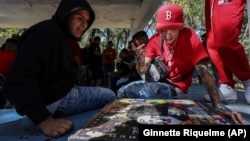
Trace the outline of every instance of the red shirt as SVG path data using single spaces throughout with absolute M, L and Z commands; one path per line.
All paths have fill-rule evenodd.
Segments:
M 103 50 L 103 58 L 104 56 L 103 60 L 103 64 L 115 64 L 115 60 L 117 56 L 117 52 L 116 49 L 112 48 L 107 48 Z
M 173 45 L 174 51 L 172 59 L 172 66 L 168 67 L 169 71 L 168 78 L 169 79 L 171 80 L 173 85 L 179 88 L 182 92 L 187 93 L 188 89 L 192 82 L 192 76 L 195 65 L 200 61 L 205 58 L 208 58 L 208 55 L 199 38 L 195 32 L 192 29 L 188 28 L 183 28 L 180 32 L 176 42 L 174 46 Z M 152 59 L 158 56 L 161 56 L 161 58 L 164 58 L 165 65 L 168 66 L 168 57 L 166 51 L 166 47 L 165 49 L 162 45 L 162 54 L 159 48 L 160 34 L 154 34 L 156 35 L 152 36 L 148 43 L 147 43 L 145 56 Z
M 5 76 L 7 75 L 9 71 L 16 56 L 16 52 L 14 51 L 0 51 L 0 73 L 4 74 Z

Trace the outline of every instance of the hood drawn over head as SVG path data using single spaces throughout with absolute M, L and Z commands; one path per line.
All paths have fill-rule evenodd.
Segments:
M 55 13 L 52 18 L 56 20 L 61 26 L 65 27 L 67 26 L 67 22 L 66 21 L 68 17 L 71 13 L 76 11 L 77 10 L 89 10 L 90 12 L 90 19 L 88 24 L 88 28 L 86 30 L 92 25 L 95 19 L 95 14 L 89 3 L 85 0 L 61 0 Z

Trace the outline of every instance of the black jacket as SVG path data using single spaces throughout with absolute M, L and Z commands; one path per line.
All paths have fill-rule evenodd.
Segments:
M 84 0 L 62 0 L 58 7 L 56 12 L 51 19 L 43 21 L 34 25 L 25 31 L 21 37 L 18 46 L 17 56 L 4 84 L 4 92 L 10 102 L 14 104 L 18 114 L 28 116 L 36 126 L 52 114 L 47 110 L 46 106 L 58 100 L 66 95 L 76 83 L 73 64 L 73 58 L 67 38 L 72 38 L 68 31 L 66 22 L 69 14 L 76 10 L 83 9 L 87 9 L 91 11 L 89 25 L 90 27 L 95 19 L 95 15 L 89 4 Z

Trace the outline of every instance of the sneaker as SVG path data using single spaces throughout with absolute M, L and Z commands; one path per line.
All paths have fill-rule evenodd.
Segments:
M 247 103 L 250 104 L 250 78 L 249 80 L 243 81 L 244 88 L 245 92 L 245 98 Z
M 226 84 L 220 84 L 219 89 L 219 95 L 222 102 L 231 102 L 229 101 L 233 102 L 237 100 L 237 94 L 235 90 L 230 86 Z M 205 95 L 204 98 L 205 101 L 211 101 L 210 97 L 209 95 Z M 250 98 L 250 95 L 249 96 Z

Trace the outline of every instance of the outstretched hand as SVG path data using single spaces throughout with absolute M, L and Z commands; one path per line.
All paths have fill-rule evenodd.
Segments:
M 232 119 L 234 123 L 237 124 L 245 124 L 246 121 L 244 119 L 240 113 L 236 112 L 229 111 L 225 110 L 220 110 L 219 112 L 223 114 L 225 116 L 231 119 L 231 121 Z
M 42 130 L 45 135 L 52 137 L 59 137 L 66 134 L 71 131 L 74 127 L 74 125 L 70 120 L 64 119 L 56 119 L 52 117 L 48 117 L 48 118 L 38 125 L 41 130 Z

